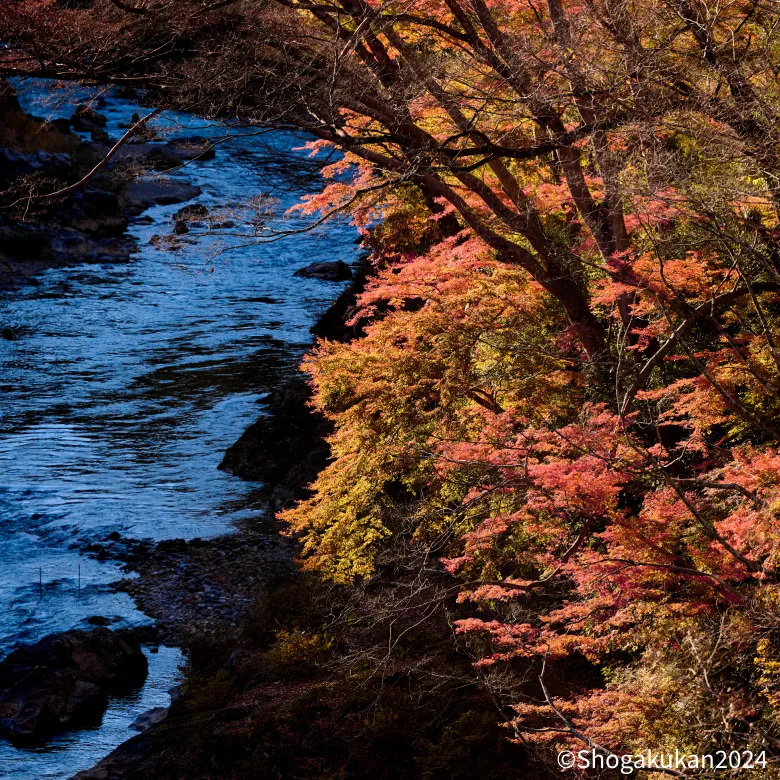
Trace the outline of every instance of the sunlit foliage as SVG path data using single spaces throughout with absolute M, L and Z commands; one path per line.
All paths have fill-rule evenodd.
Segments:
M 0 32 L 12 45 L 3 54 L 6 70 L 150 85 L 166 104 L 214 115 L 239 114 L 266 125 L 303 128 L 316 138 L 310 150 L 342 149 L 326 187 L 299 206 L 308 215 L 350 214 L 363 233 L 377 271 L 354 312 L 366 335 L 347 344 L 321 342 L 303 364 L 314 384 L 314 404 L 333 421 L 332 460 L 313 485 L 313 495 L 283 516 L 303 541 L 302 564 L 342 584 L 364 583 L 392 566 L 450 575 L 454 628 L 476 656 L 475 669 L 512 710 L 510 735 L 538 751 L 594 743 L 618 752 L 651 746 L 695 752 L 718 747 L 777 750 L 780 689 L 779 528 L 780 256 L 777 249 L 780 201 L 780 18 L 775 4 L 759 0 L 546 0 L 486 0 L 213 2 L 138 0 L 131 11 L 107 0 L 57 28 L 55 3 L 15 3 Z M 38 23 L 50 38 L 31 48 Z

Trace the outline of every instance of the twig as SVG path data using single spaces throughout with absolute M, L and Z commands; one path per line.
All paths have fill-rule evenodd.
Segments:
M 156 115 L 160 112 L 159 107 L 131 126 L 119 140 L 99 162 L 95 167 L 80 180 L 73 184 L 54 192 L 36 196 L 36 199 L 53 198 L 63 197 L 72 193 L 87 183 L 108 163 L 135 132 L 142 127 Z

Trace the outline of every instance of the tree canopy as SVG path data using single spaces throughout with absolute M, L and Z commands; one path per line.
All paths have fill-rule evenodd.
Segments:
M 346 585 L 405 568 L 422 589 L 428 574 L 448 573 L 450 584 L 436 598 L 457 594 L 455 630 L 470 641 L 479 670 L 512 707 L 513 736 L 541 750 L 594 742 L 616 752 L 644 746 L 766 748 L 777 745 L 780 657 L 778 412 L 780 408 L 780 11 L 771 0 L 390 0 L 97 0 L 93 3 L 11 0 L 0 23 L 3 72 L 147 88 L 154 103 L 220 118 L 239 116 L 263 126 L 306 130 L 312 155 L 336 146 L 344 156 L 325 171 L 328 184 L 298 207 L 317 218 L 349 212 L 363 234 L 377 270 L 353 313 L 366 335 L 349 343 L 320 342 L 306 360 L 318 406 L 334 422 L 331 462 L 314 483 L 312 496 L 284 514 L 304 542 L 303 563 Z M 544 661 L 545 674 L 558 680 L 552 698 L 537 682 Z

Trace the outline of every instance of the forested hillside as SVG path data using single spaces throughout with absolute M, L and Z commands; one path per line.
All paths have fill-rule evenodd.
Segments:
M 313 223 L 347 214 L 360 228 L 375 271 L 349 317 L 359 335 L 348 342 L 319 341 L 302 366 L 312 382 L 314 406 L 332 422 L 331 458 L 303 500 L 279 514 L 281 522 L 302 540 L 301 566 L 337 589 L 342 609 L 329 635 L 341 674 L 360 679 L 406 659 L 416 675 L 448 676 L 447 665 L 404 646 L 404 633 L 429 624 L 470 659 L 473 679 L 490 694 L 506 732 L 543 766 L 562 748 L 638 753 L 650 747 L 689 753 L 738 750 L 766 751 L 768 766 L 742 771 L 739 777 L 772 777 L 780 738 L 780 424 L 780 11 L 772 0 L 389 0 L 97 0 L 93 2 L 13 1 L 0 20 L 3 71 L 146 88 L 154 105 L 309 132 L 312 156 L 334 148 L 344 153 L 325 172 L 329 180 L 298 207 Z M 382 626 L 384 651 L 361 648 L 359 626 Z M 276 239 L 260 229 L 247 240 Z

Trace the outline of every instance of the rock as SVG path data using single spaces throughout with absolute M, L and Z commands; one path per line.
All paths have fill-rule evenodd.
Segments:
M 95 218 L 107 217 L 118 218 L 122 216 L 122 204 L 118 195 L 112 192 L 94 189 L 90 189 L 85 191 L 78 193 L 77 197 L 81 206 L 89 214 Z
M 265 414 L 245 431 L 237 441 L 227 450 L 219 468 L 237 476 L 265 482 L 267 487 L 272 487 L 272 504 L 285 505 L 293 499 L 305 495 L 305 490 L 329 458 L 329 447 L 323 439 L 331 430 L 329 423 L 307 405 L 312 391 L 301 377 L 292 377 L 262 401 L 267 405 Z M 359 326 L 348 327 L 345 323 L 356 304 L 356 297 L 364 288 L 373 268 L 365 255 L 358 264 L 353 280 L 311 330 L 313 334 L 333 340 L 346 342 L 361 334 Z M 257 302 L 266 302 L 261 297 Z
M 317 262 L 310 265 L 295 272 L 294 276 L 298 277 L 313 278 L 330 281 L 342 281 L 352 279 L 352 272 L 349 266 L 341 260 L 330 262 Z
M 135 736 L 123 743 L 95 766 L 90 769 L 78 773 L 70 780 L 121 780 L 139 777 L 139 767 L 142 763 L 153 751 L 153 741 L 150 737 L 153 731 L 148 730 Z
M 157 178 L 151 179 L 142 177 L 129 184 L 124 193 L 124 198 L 131 212 L 137 213 L 152 205 L 171 205 L 181 203 L 194 198 L 201 194 L 201 188 L 174 180 Z
M 188 545 L 186 540 L 182 538 L 175 538 L 173 539 L 162 540 L 156 544 L 156 551 L 168 555 L 175 553 L 187 553 Z
M 213 147 L 206 139 L 178 139 L 162 143 L 158 142 L 153 129 L 146 126 L 134 132 L 131 142 L 119 149 L 115 159 L 124 163 L 133 165 L 150 166 L 158 170 L 167 170 L 179 167 L 185 163 L 195 160 L 200 161 L 213 158 L 215 154 Z
M 357 297 L 365 288 L 367 281 L 373 270 L 369 257 L 365 254 L 357 264 L 352 282 L 341 293 L 310 330 L 313 335 L 333 341 L 347 342 L 356 337 L 361 336 L 363 332 L 360 324 L 347 326 L 349 319 L 356 306 Z
M 0 226 L 0 244 L 4 253 L 26 260 L 37 260 L 51 255 L 51 245 L 46 230 L 38 226 L 22 224 Z
M 63 153 L 52 153 L 40 150 L 32 152 L 26 152 L 13 148 L 0 148 L 0 182 L 5 186 L 10 184 L 17 179 L 29 174 L 40 174 L 63 181 L 75 180 L 77 173 L 77 167 L 70 155 Z
M 21 646 L 8 655 L 0 664 L 0 734 L 18 742 L 37 740 L 64 730 L 82 727 L 98 721 L 106 707 L 108 693 L 121 693 L 141 684 L 147 675 L 147 661 L 136 638 L 126 632 L 113 632 L 106 628 L 97 628 L 91 631 L 74 630 L 48 636 L 33 645 Z
M 77 132 L 91 133 L 94 131 L 101 131 L 105 126 L 107 122 L 106 117 L 84 104 L 80 104 L 70 119 L 70 124 Z
M 56 118 L 51 120 L 50 124 L 60 132 L 66 134 L 70 132 L 70 120 L 63 118 Z
M 183 697 L 183 692 L 182 685 L 178 684 L 169 689 L 168 692 L 170 696 L 171 705 L 174 706 L 178 704 L 182 701 Z
M 90 130 L 90 137 L 93 143 L 109 146 L 112 145 L 111 139 L 106 131 L 101 128 L 97 127 Z
M 169 170 L 180 167 L 185 160 L 173 150 L 166 145 L 150 145 L 150 149 L 146 153 L 144 157 L 146 163 L 150 165 L 157 170 Z M 140 147 L 135 145 L 134 150 Z
M 217 155 L 213 145 L 208 139 L 200 137 L 185 137 L 173 140 L 168 144 L 176 154 L 182 159 L 188 161 L 193 160 L 204 161 L 212 159 Z
M 141 118 L 139 113 L 135 112 L 131 116 L 129 123 L 119 123 L 118 127 L 122 129 L 128 129 L 130 128 L 140 121 Z
M 103 616 L 95 615 L 87 618 L 86 621 L 87 623 L 94 626 L 108 626 L 111 621 L 107 618 Z
M 107 123 L 107 118 L 85 104 L 79 104 L 71 118 L 71 123 L 75 129 L 79 129 L 76 125 L 83 122 L 87 122 L 101 127 L 105 127 Z
M 184 221 L 175 221 L 174 232 L 177 235 L 182 235 L 188 233 L 189 229 L 187 225 Z
M 329 447 L 321 438 L 330 431 L 328 422 L 308 405 L 312 390 L 303 378 L 293 377 L 271 393 L 268 400 L 267 413 L 247 429 L 237 441 L 226 452 L 218 468 L 235 475 L 275 485 L 282 483 L 294 493 L 310 482 L 327 462 Z
M 190 204 L 177 211 L 174 215 L 174 221 L 188 221 L 198 220 L 208 216 L 209 212 L 208 208 L 202 204 Z
M 155 707 L 139 715 L 129 727 L 134 730 L 141 732 L 163 721 L 167 716 L 169 711 L 167 707 Z

